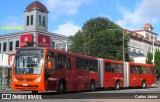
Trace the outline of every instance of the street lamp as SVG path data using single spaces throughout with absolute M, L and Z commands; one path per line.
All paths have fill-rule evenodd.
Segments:
M 152 46 L 153 50 L 152 48 L 153 56 L 152 62 L 154 65 L 154 37 L 153 40 L 153 48 Z
M 123 62 L 125 62 L 125 58 L 124 49 L 124 33 L 122 29 L 106 29 L 109 30 L 120 30 L 122 32 L 123 36 Z

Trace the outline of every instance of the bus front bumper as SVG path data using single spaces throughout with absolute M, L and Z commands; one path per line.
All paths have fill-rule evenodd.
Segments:
M 12 90 L 17 90 L 30 91 L 44 91 L 45 89 L 43 84 L 39 82 L 28 82 L 26 83 L 22 82 L 18 82 L 16 83 L 12 83 Z

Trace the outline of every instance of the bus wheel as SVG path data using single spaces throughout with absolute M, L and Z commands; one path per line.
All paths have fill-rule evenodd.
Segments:
M 95 89 L 95 83 L 92 79 L 90 82 L 90 91 L 94 91 Z
M 119 90 L 120 89 L 120 85 L 119 81 L 116 81 L 115 86 L 115 90 Z
M 58 92 L 59 94 L 63 94 L 65 91 L 65 85 L 63 81 L 60 81 L 58 87 Z
M 32 94 L 38 94 L 38 91 L 32 91 Z
M 145 88 L 146 86 L 146 82 L 144 81 L 142 81 L 142 88 Z

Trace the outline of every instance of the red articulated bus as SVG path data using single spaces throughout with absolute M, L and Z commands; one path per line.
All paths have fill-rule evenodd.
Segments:
M 123 63 L 124 62 L 115 60 L 103 59 L 99 59 L 100 66 L 99 67 L 99 86 L 102 87 L 107 87 L 105 88 L 110 87 L 115 87 L 115 89 L 119 89 L 119 88 L 124 86 L 124 78 L 123 67 Z
M 147 86 L 148 86 L 152 85 L 156 83 L 156 69 L 154 65 L 150 64 L 145 64 L 130 62 L 124 62 L 115 60 L 103 59 L 99 59 L 99 70 L 98 68 L 99 74 L 99 87 L 106 87 L 104 88 L 110 87 L 114 87 L 116 89 L 120 89 L 120 87 L 136 87 L 138 86 L 144 88 Z
M 129 86 L 141 86 L 142 88 L 146 88 L 144 87 L 149 86 L 155 83 L 156 81 L 156 69 L 154 65 L 150 64 L 144 64 L 129 62 L 125 63 L 127 64 L 127 70 L 129 71 L 129 75 L 128 77 L 129 83 L 128 81 Z
M 66 91 L 74 91 L 85 90 L 89 90 L 93 91 L 97 86 L 98 88 L 98 59 L 95 57 L 87 56 L 79 54 L 53 49 L 36 47 L 27 47 L 25 48 L 17 49 L 13 68 L 12 69 L 12 89 L 15 90 L 25 90 L 32 91 L 33 94 L 38 93 L 38 91 L 45 91 L 54 90 L 60 92 L 58 93 L 63 93 Z
M 79 54 L 53 49 L 48 48 L 32 47 L 26 47 L 24 48 L 17 49 L 15 56 L 14 64 L 12 68 L 12 90 L 21 90 L 32 91 L 33 94 L 38 93 L 38 91 L 56 91 L 59 93 L 63 93 L 67 91 L 72 91 L 89 90 L 93 91 L 95 88 L 99 88 L 103 87 L 104 88 L 113 87 L 116 89 L 123 87 L 132 87 L 139 86 L 144 88 L 153 84 L 156 82 L 156 70 L 153 64 L 143 64 L 130 62 L 126 62 L 114 60 L 106 59 L 101 59 L 94 57 Z

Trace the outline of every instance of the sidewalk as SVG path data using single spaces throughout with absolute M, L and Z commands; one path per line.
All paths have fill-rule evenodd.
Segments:
M 0 92 L 11 92 L 13 90 L 11 88 L 8 88 L 0 90 Z

